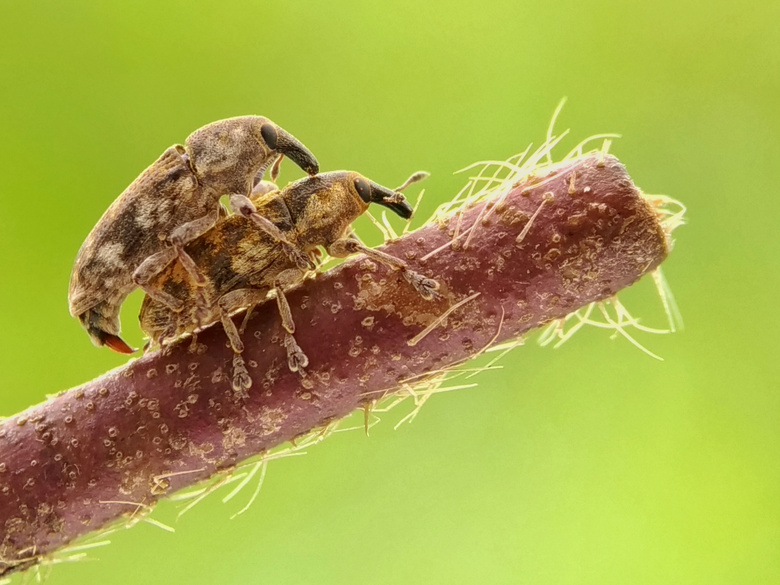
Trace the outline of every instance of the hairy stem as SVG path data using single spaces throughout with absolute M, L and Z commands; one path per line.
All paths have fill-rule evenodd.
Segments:
M 198 334 L 196 344 L 185 339 L 164 352 L 154 352 L 8 419 L 0 424 L 0 576 L 40 562 L 75 538 L 101 528 L 136 509 L 127 502 L 150 506 L 164 496 L 345 416 L 357 408 L 395 392 L 408 380 L 419 380 L 471 358 L 492 344 L 510 340 L 594 301 L 608 298 L 657 266 L 668 253 L 668 241 L 655 210 L 634 187 L 621 164 L 611 156 L 587 155 L 547 169 L 543 175 L 528 176 L 491 197 L 482 199 L 380 248 L 407 262 L 412 270 L 439 281 L 441 299 L 425 301 L 400 271 L 391 271 L 361 255 L 287 293 L 296 325 L 296 339 L 310 359 L 305 377 L 288 370 L 283 331 L 274 302 L 256 308 L 244 334 L 245 358 L 253 384 L 247 396 L 239 396 L 231 387 L 233 355 L 219 323 Z

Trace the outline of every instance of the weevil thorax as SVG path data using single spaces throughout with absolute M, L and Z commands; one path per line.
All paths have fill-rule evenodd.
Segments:
M 281 195 L 290 211 L 295 227 L 295 240 L 305 249 L 326 245 L 343 237 L 352 222 L 368 209 L 368 204 L 361 199 L 354 187 L 355 179 L 362 176 L 353 172 L 339 171 L 337 172 L 323 173 L 313 177 L 307 177 L 291 184 L 282 191 Z
M 185 148 L 190 160 L 190 164 L 203 188 L 216 192 L 216 196 L 235 193 L 248 194 L 255 176 L 262 172 L 275 162 L 280 155 L 270 148 L 263 138 L 262 129 L 265 124 L 274 124 L 266 118 L 258 116 L 243 116 L 218 121 L 207 125 L 193 132 L 185 141 Z

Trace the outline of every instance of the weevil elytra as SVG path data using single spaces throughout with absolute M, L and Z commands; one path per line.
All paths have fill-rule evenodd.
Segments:
M 184 309 L 176 313 L 150 295 L 144 299 L 139 317 L 142 330 L 154 341 L 162 345 L 164 340 L 195 331 L 199 323 L 195 298 L 200 291 L 205 296 L 210 313 L 201 323 L 221 321 L 234 352 L 233 388 L 243 392 L 252 385 L 240 354 L 244 349 L 239 332 L 230 316 L 239 309 L 250 307 L 265 300 L 270 291 L 274 290 L 285 333 L 284 343 L 290 369 L 302 372 L 309 360 L 294 339 L 295 324 L 284 294 L 285 289 L 303 280 L 305 272 L 280 250 L 271 236 L 255 229 L 241 216 L 233 215 L 228 217 L 186 247 L 186 251 L 205 276 L 206 284 L 198 291 L 181 263 L 174 262 L 152 280 L 151 285 L 184 300 Z M 438 283 L 411 270 L 403 260 L 367 247 L 350 236 L 350 224 L 366 211 L 371 202 L 385 206 L 404 218 L 410 218 L 413 210 L 401 193 L 381 186 L 354 172 L 340 171 L 304 178 L 278 191 L 269 191 L 266 182 L 258 184 L 252 200 L 258 211 L 279 228 L 287 239 L 308 255 L 314 256 L 321 246 L 333 257 L 345 257 L 360 251 L 372 259 L 402 273 L 405 279 L 426 299 L 438 298 Z M 417 180 L 426 175 L 417 173 L 412 177 Z
M 244 116 L 213 122 L 193 132 L 182 145 L 171 146 L 118 197 L 97 223 L 79 250 L 71 276 L 69 292 L 69 312 L 79 320 L 97 346 L 106 345 L 117 352 L 130 353 L 134 351 L 120 338 L 119 307 L 136 286 L 174 311 L 183 309 L 183 301 L 170 294 L 149 286 L 149 282 L 177 257 L 195 284 L 202 285 L 205 280 L 185 250 L 185 246 L 214 226 L 225 211 L 218 199 L 227 194 L 232 210 L 252 220 L 255 226 L 278 239 L 282 249 L 301 267 L 311 267 L 311 261 L 284 239 L 277 227 L 257 212 L 249 197 L 256 177 L 261 177 L 272 164 L 273 175 L 282 156 L 287 156 L 309 175 L 314 175 L 319 171 L 317 160 L 307 148 L 290 134 L 266 118 L 258 116 Z

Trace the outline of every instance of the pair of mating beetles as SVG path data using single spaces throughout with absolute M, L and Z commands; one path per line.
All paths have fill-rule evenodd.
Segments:
M 405 219 L 411 217 L 412 209 L 399 190 L 389 190 L 354 172 L 319 173 L 318 161 L 300 141 L 264 117 L 248 116 L 217 121 L 197 130 L 183 144 L 170 147 L 117 198 L 93 229 L 79 250 L 71 277 L 69 293 L 70 313 L 80 321 L 96 346 L 105 345 L 121 353 L 134 352 L 120 337 L 119 308 L 131 291 L 138 286 L 147 294 L 140 313 L 141 329 L 158 344 L 220 320 L 234 351 L 233 387 L 240 392 L 252 386 L 241 356 L 244 346 L 230 314 L 263 301 L 273 289 L 286 334 L 284 342 L 291 371 L 303 371 L 309 360 L 293 338 L 294 322 L 283 290 L 301 281 L 307 270 L 314 269 L 319 245 L 336 258 L 360 252 L 398 271 L 426 300 L 436 298 L 438 283 L 411 271 L 401 259 L 367 248 L 350 236 L 350 224 L 374 202 L 386 206 Z M 279 191 L 272 183 L 262 180 L 267 169 L 274 181 L 283 155 L 288 157 L 309 175 Z M 227 195 L 233 214 L 229 215 L 219 199 Z

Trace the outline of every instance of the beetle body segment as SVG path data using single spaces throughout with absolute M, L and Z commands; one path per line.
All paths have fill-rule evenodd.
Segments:
M 197 294 L 204 294 L 210 313 L 201 321 L 205 324 L 220 320 L 219 298 L 235 289 L 252 288 L 265 295 L 273 288 L 276 277 L 286 270 L 296 269 L 295 263 L 279 251 L 278 243 L 267 234 L 256 229 L 240 215 L 233 215 L 226 218 L 205 234 L 188 245 L 186 250 L 206 277 L 206 285 L 197 290 L 180 263 L 174 262 L 158 275 L 150 284 L 184 300 L 185 308 L 179 312 L 172 311 L 162 303 L 147 296 L 144 300 L 139 318 L 142 330 L 154 341 L 171 338 L 193 331 L 197 325 L 195 298 Z M 369 207 L 350 186 L 358 173 L 334 172 L 301 179 L 282 190 L 253 196 L 252 200 L 258 211 L 280 229 L 290 242 L 309 255 L 319 246 L 324 246 L 343 238 L 351 223 Z M 299 270 L 301 281 L 305 273 Z
M 192 133 L 183 144 L 170 147 L 119 196 L 100 219 L 79 250 L 71 276 L 69 292 L 70 315 L 77 317 L 96 345 L 108 345 L 113 349 L 130 349 L 120 338 L 119 308 L 129 293 L 139 285 L 152 295 L 145 283 L 178 256 L 186 261 L 183 246 L 206 231 L 218 221 L 222 211 L 219 200 L 222 195 L 248 196 L 256 179 L 284 154 L 311 175 L 319 171 L 316 159 L 300 142 L 266 118 L 258 116 L 244 116 L 214 122 Z M 165 301 L 176 308 L 174 297 L 168 297 Z
M 275 291 L 283 326 L 287 333 L 284 341 L 291 371 L 300 371 L 309 361 L 293 338 L 294 324 L 283 290 L 302 281 L 306 272 L 280 250 L 279 243 L 268 234 L 257 230 L 241 216 L 235 215 L 226 218 L 187 246 L 187 252 L 204 274 L 206 284 L 197 288 L 179 262 L 174 262 L 158 275 L 151 284 L 184 301 L 184 309 L 177 312 L 149 296 L 144 299 L 139 318 L 142 330 L 154 341 L 162 345 L 165 340 L 193 332 L 201 326 L 220 319 L 235 352 L 233 388 L 243 392 L 252 385 L 240 355 L 243 345 L 238 331 L 230 318 L 231 313 L 264 301 L 271 290 Z M 403 261 L 383 253 L 366 248 L 356 240 L 347 237 L 351 223 L 366 211 L 372 202 L 386 206 L 405 218 L 411 217 L 412 209 L 401 194 L 374 183 L 357 173 L 341 171 L 304 178 L 279 191 L 266 192 L 263 184 L 251 200 L 259 212 L 280 230 L 288 241 L 313 259 L 322 245 L 332 256 L 346 256 L 359 251 L 394 269 L 404 271 L 404 277 L 427 299 L 435 298 L 438 284 L 408 269 Z M 197 295 L 204 295 L 208 309 L 206 316 L 198 312 Z

